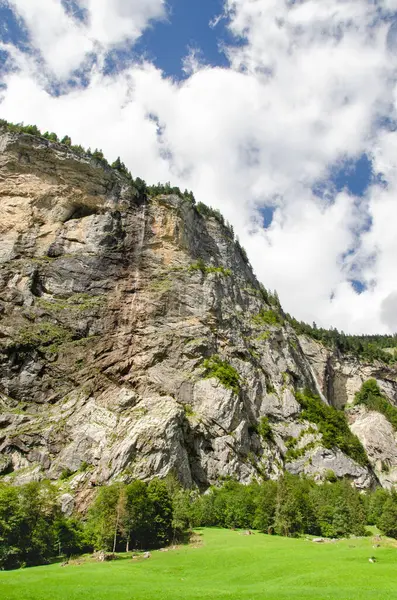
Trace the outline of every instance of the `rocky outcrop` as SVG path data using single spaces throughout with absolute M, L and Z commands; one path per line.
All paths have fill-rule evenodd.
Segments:
M 319 387 L 330 403 L 337 408 L 346 408 L 352 432 L 359 438 L 366 451 L 376 477 L 382 486 L 391 489 L 397 484 L 397 440 L 396 433 L 383 414 L 367 410 L 364 406 L 354 407 L 355 394 L 359 391 L 363 383 L 369 379 L 375 379 L 383 393 L 393 405 L 397 405 L 397 374 L 395 368 L 386 367 L 379 363 L 371 364 L 364 364 L 352 357 L 344 356 L 325 348 L 314 340 L 301 336 L 299 339 L 301 347 L 310 364 Z
M 299 336 L 300 346 L 309 363 L 321 394 L 326 397 L 330 404 L 338 408 L 350 407 L 354 402 L 355 395 L 360 389 L 362 384 L 369 379 L 376 379 L 381 389 L 393 404 L 397 405 L 397 371 L 378 362 L 371 364 L 366 364 L 353 357 L 342 355 L 337 352 L 326 348 L 319 343 L 305 336 Z
M 91 158 L 77 155 L 68 148 L 36 137 L 3 132 L 0 136 L 0 400 L 0 471 L 5 479 L 19 482 L 34 478 L 48 477 L 65 481 L 63 500 L 67 511 L 73 508 L 73 492 L 84 498 L 88 488 L 117 479 L 147 478 L 175 473 L 185 485 L 203 488 L 227 476 L 246 482 L 258 477 L 277 477 L 286 468 L 295 473 L 306 473 L 320 480 L 331 470 L 338 476 L 349 476 L 360 488 L 375 485 L 376 478 L 372 469 L 358 465 L 340 451 L 324 449 L 319 429 L 300 418 L 301 409 L 294 392 L 306 386 L 337 407 L 350 403 L 362 380 L 374 374 L 373 368 L 331 356 L 328 350 L 305 338 L 299 338 L 283 319 L 278 306 L 270 304 L 229 229 L 215 216 L 203 217 L 188 199 L 166 195 L 142 201 L 128 178 Z M 356 418 L 351 428 L 360 436 L 375 467 L 382 453 L 363 430 L 363 422 Z M 376 377 L 394 402 L 397 388 L 389 372 L 382 374 L 379 366 Z M 205 360 L 217 355 L 235 384 L 207 368 Z M 262 418 L 267 417 L 274 434 L 265 439 L 257 433 Z M 288 441 L 295 437 L 301 452 L 298 460 L 288 459 Z
M 352 425 L 351 426 L 352 431 L 356 434 L 362 443 L 366 451 L 378 479 L 382 486 L 392 490 L 397 483 L 397 436 L 392 426 L 382 414 L 372 411 L 368 411 L 363 407 L 355 407 L 349 414 Z

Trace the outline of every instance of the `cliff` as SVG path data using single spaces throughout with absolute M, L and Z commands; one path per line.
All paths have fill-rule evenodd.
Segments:
M 351 428 L 367 450 L 369 463 L 356 460 L 336 446 L 325 445 L 319 423 L 308 422 L 295 391 L 307 388 L 337 409 L 351 404 L 363 381 L 374 376 L 392 404 L 397 404 L 396 371 L 379 363 L 367 366 L 348 356 L 341 356 L 308 338 L 296 335 L 276 301 L 261 288 L 231 231 L 215 216 L 203 216 L 189 199 L 173 195 L 143 199 L 126 176 L 87 156 L 80 156 L 67 147 L 37 137 L 2 131 L 0 137 L 0 472 L 6 480 L 21 482 L 33 479 L 68 477 L 69 488 L 82 494 L 90 488 L 116 479 L 149 478 L 174 472 L 186 486 L 197 485 L 202 489 L 228 475 L 244 482 L 261 477 L 277 477 L 284 469 L 325 479 L 332 470 L 337 477 L 347 476 L 361 489 L 381 483 L 390 488 L 397 480 L 397 449 L 395 432 L 384 416 L 356 406 L 346 412 Z

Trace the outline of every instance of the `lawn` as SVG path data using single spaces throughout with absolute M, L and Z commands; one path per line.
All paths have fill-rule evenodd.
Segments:
M 237 531 L 214 529 L 199 530 L 201 542 L 166 552 L 153 552 L 151 558 L 144 560 L 135 560 L 125 557 L 111 563 L 84 562 L 79 565 L 71 564 L 63 568 L 61 564 L 0 573 L 0 597 L 5 600 L 194 600 L 200 599 L 261 600 L 296 600 L 301 599 L 326 600 L 388 600 L 397 599 L 397 548 L 387 540 L 378 548 L 373 548 L 371 538 L 352 539 L 333 543 L 318 544 L 302 539 L 289 539 L 256 534 L 247 536 Z M 378 561 L 372 565 L 367 559 L 374 555 Z

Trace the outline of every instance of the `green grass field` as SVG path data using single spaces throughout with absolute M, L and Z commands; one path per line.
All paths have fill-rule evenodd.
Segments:
M 318 544 L 302 539 L 289 539 L 258 534 L 246 536 L 240 532 L 216 529 L 205 529 L 198 532 L 201 537 L 201 542 L 166 552 L 153 552 L 149 560 L 134 560 L 125 557 L 111 563 L 84 562 L 63 567 L 59 564 L 16 571 L 0 573 L 0 599 L 5 600 L 192 600 L 200 599 L 263 600 L 305 599 L 326 600 L 388 600 L 397 599 L 397 548 L 387 540 L 378 548 L 373 548 L 371 538 L 353 539 L 334 543 Z M 376 564 L 368 563 L 369 556 L 376 556 Z

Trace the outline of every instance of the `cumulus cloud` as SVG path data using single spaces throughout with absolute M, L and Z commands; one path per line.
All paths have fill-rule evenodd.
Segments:
M 382 322 L 386 324 L 391 330 L 396 331 L 397 329 L 397 291 L 394 291 L 387 296 L 383 301 L 381 305 L 381 316 Z
M 353 332 L 395 331 L 396 321 L 385 316 L 385 301 L 397 288 L 394 265 L 397 249 L 392 223 L 397 216 L 396 135 L 384 125 L 396 118 L 396 65 L 390 57 L 390 28 L 393 0 L 373 4 L 363 0 L 308 0 L 300 2 L 273 0 L 226 0 L 224 14 L 231 32 L 240 42 L 225 49 L 231 65 L 227 69 L 201 64 L 194 52 L 185 54 L 186 79 L 178 83 L 147 62 L 131 63 L 120 72 L 104 75 L 98 59 L 87 68 L 87 56 L 104 56 L 108 48 L 134 42 L 154 19 L 164 18 L 164 1 L 80 0 L 79 4 L 86 12 L 82 22 L 63 10 L 60 0 L 45 0 L 33 10 L 30 0 L 13 0 L 10 4 L 22 18 L 47 70 L 66 80 L 62 95 L 55 96 L 46 91 L 51 78 L 36 57 L 12 50 L 17 69 L 5 74 L 1 114 L 11 120 L 37 123 L 41 128 L 70 134 L 76 143 L 102 148 L 110 160 L 120 154 L 133 173 L 150 181 L 169 180 L 194 190 L 198 199 L 221 209 L 234 226 L 260 279 L 267 287 L 278 290 L 284 307 L 296 317 Z M 375 173 L 383 173 L 359 199 L 344 191 L 336 194 L 331 185 L 321 197 L 313 192 L 318 182 L 326 182 L 333 167 L 347 159 L 356 159 L 366 152 L 371 157 Z M 89 85 L 67 88 L 67 76 L 85 63 Z M 265 229 L 261 218 L 264 206 L 273 210 L 273 222 Z M 351 285 L 351 279 L 361 280 L 364 291 L 359 295 Z
M 30 0 L 8 0 L 0 3 L 13 9 L 28 31 L 32 47 L 40 53 L 45 65 L 58 78 L 63 79 L 80 67 L 90 53 L 95 53 L 100 55 L 111 47 L 118 46 L 124 42 L 133 43 L 138 39 L 151 20 L 165 17 L 165 0 L 98 0 L 76 0 L 76 5 L 85 11 L 86 19 L 82 20 L 74 19 L 72 11 L 67 11 L 60 0 L 41 0 L 37 3 Z
M 165 16 L 165 0 L 79 0 L 79 4 L 88 11 L 88 30 L 90 35 L 96 40 L 106 46 L 117 45 L 125 41 L 134 41 L 140 36 L 142 32 L 151 20 L 161 18 Z

